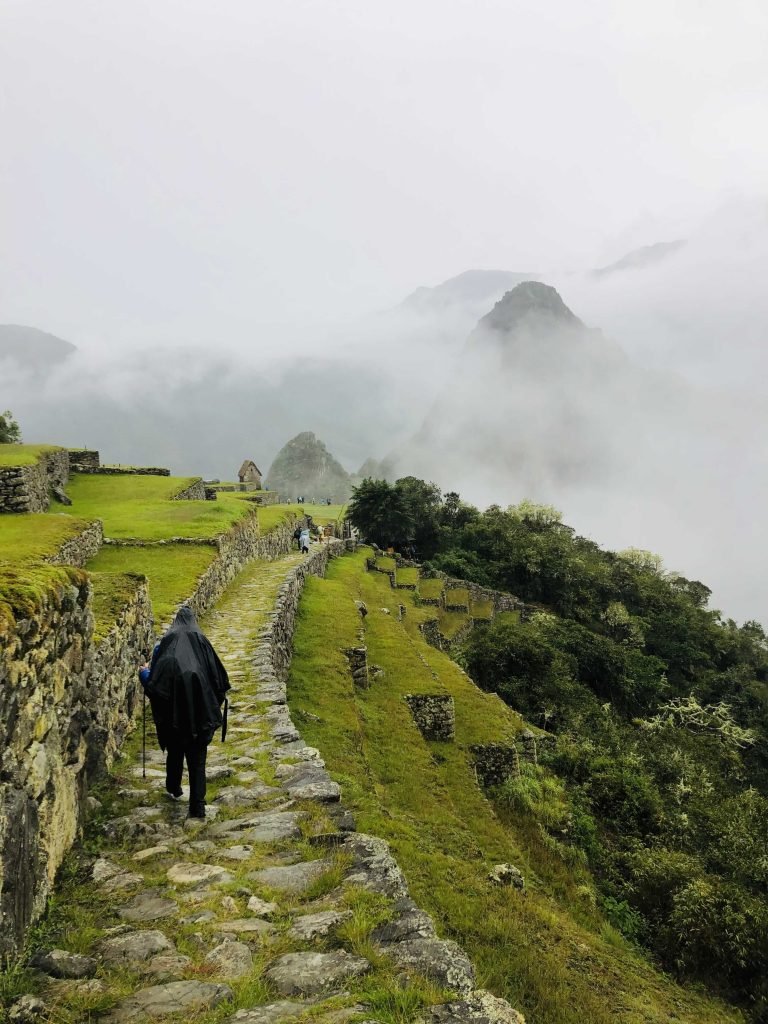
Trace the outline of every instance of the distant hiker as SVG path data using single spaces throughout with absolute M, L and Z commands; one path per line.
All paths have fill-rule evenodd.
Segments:
M 309 529 L 305 527 L 301 532 L 300 537 L 300 544 L 302 553 L 308 553 L 310 545 L 310 536 Z
M 200 629 L 191 608 L 184 605 L 177 614 L 172 625 L 155 648 L 151 664 L 140 667 L 139 677 L 151 704 L 159 745 L 166 754 L 166 789 L 168 796 L 176 801 L 183 796 L 181 781 L 185 758 L 189 777 L 189 818 L 205 818 L 206 773 L 207 748 L 218 728 L 222 727 L 222 741 L 226 736 L 227 714 L 226 692 L 230 689 L 227 673 L 211 644 Z
M 300 541 L 302 530 L 302 526 L 297 526 L 293 534 L 293 538 L 296 542 L 297 546 L 297 550 L 301 550 L 301 545 Z

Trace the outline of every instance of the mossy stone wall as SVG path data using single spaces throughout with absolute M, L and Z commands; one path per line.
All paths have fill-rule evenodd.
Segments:
M 6 467 L 0 469 L 0 513 L 13 513 L 44 512 L 49 508 L 51 487 L 64 488 L 69 478 L 69 456 L 66 450 L 43 452 L 35 464 L 22 466 Z
M 102 521 L 97 520 L 87 526 L 78 534 L 64 542 L 56 554 L 47 559 L 50 564 L 64 566 L 84 567 L 89 560 L 97 555 L 104 541 Z
M 110 632 L 99 645 L 94 645 L 91 585 L 84 573 L 72 569 L 67 583 L 53 585 L 40 597 L 34 613 L 6 628 L 0 637 L 0 747 L 3 752 L 0 779 L 0 957 L 18 950 L 30 924 L 41 914 L 56 873 L 81 824 L 89 784 L 111 763 L 133 718 L 138 696 L 137 663 L 151 641 L 151 611 L 146 583 L 140 580 Z

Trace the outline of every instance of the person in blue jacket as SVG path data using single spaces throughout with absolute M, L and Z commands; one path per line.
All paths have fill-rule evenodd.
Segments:
M 177 614 L 172 625 L 154 649 L 151 664 L 143 664 L 139 671 L 140 681 L 150 701 L 159 744 L 166 753 L 166 792 L 175 801 L 183 796 L 181 781 L 185 759 L 189 777 L 189 817 L 205 818 L 206 777 L 205 772 L 208 746 L 218 728 L 222 727 L 222 740 L 226 734 L 227 702 L 226 694 L 230 688 L 227 672 L 210 643 L 200 629 L 191 608 L 184 605 Z

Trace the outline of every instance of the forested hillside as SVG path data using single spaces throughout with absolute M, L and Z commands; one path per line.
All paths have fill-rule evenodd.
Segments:
M 768 1021 L 768 799 L 768 648 L 764 631 L 756 621 L 738 624 L 708 607 L 710 592 L 704 584 L 663 568 L 660 558 L 639 550 L 613 553 L 574 533 L 554 509 L 528 504 L 480 511 L 412 477 L 391 484 L 367 480 L 356 490 L 350 511 L 354 521 L 371 541 L 411 549 L 434 569 L 516 594 L 527 606 L 524 617 L 502 616 L 474 630 L 459 655 L 474 680 L 558 738 L 555 747 L 497 795 L 513 809 L 537 822 L 549 845 L 568 864 L 587 863 L 600 883 L 602 909 L 624 934 L 647 949 L 681 978 L 699 981 L 748 1008 L 754 1021 Z

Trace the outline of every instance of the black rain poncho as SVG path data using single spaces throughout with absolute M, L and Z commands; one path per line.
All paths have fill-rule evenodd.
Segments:
M 159 742 L 162 749 L 166 749 L 171 731 L 175 732 L 183 742 L 193 739 L 209 743 L 218 728 L 222 726 L 222 741 L 226 736 L 226 695 L 230 687 L 226 670 L 212 646 L 200 629 L 191 608 L 185 606 L 180 609 L 172 625 L 161 640 L 153 657 L 151 674 L 145 690 L 150 699 Z M 222 715 L 222 702 L 225 707 Z

